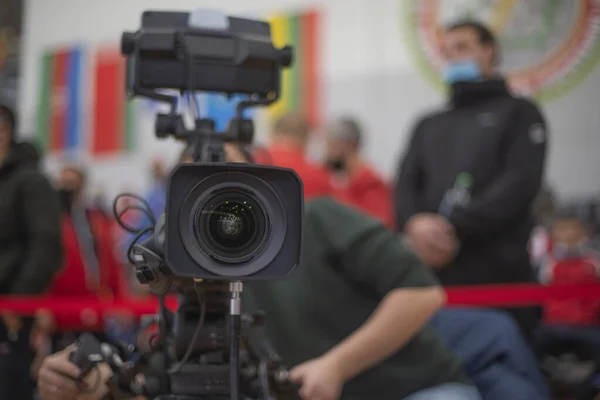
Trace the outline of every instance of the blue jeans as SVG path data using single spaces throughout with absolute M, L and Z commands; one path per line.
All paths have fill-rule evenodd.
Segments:
M 464 384 L 450 383 L 423 390 L 406 397 L 404 400 L 483 400 L 477 389 L 473 386 Z
M 462 359 L 465 371 L 477 387 L 484 398 L 488 400 L 548 400 L 552 397 L 544 377 L 540 370 L 534 353 L 522 336 L 518 326 L 506 313 L 492 310 L 460 308 L 448 308 L 440 311 L 431 319 L 430 325 L 456 354 Z

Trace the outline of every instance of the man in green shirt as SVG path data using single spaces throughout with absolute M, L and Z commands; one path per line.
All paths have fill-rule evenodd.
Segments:
M 458 360 L 425 325 L 433 314 L 444 304 L 445 295 L 434 277 L 415 255 L 404 246 L 399 237 L 375 220 L 330 199 L 321 198 L 305 204 L 304 239 L 300 265 L 290 278 L 278 281 L 253 282 L 245 287 L 244 310 L 261 309 L 267 313 L 266 334 L 287 366 L 295 366 L 290 372 L 291 379 L 302 385 L 300 392 L 304 400 L 357 399 L 428 399 L 461 400 L 480 399 L 476 389 L 469 385 Z
M 407 250 L 398 236 L 367 216 L 332 200 L 323 198 L 310 201 L 305 204 L 304 239 L 300 265 L 291 277 L 278 281 L 251 282 L 245 286 L 244 311 L 263 310 L 267 314 L 266 333 L 287 366 L 295 366 L 290 372 L 291 379 L 301 385 L 300 394 L 304 400 L 335 400 L 340 399 L 381 400 L 480 400 L 480 396 L 463 373 L 459 361 L 426 326 L 431 316 L 444 304 L 445 296 L 436 279 L 411 251 Z M 39 387 L 46 400 L 71 400 L 80 395 L 74 382 L 61 376 L 77 376 L 76 368 L 68 362 L 67 355 L 59 353 L 48 358 L 40 370 Z

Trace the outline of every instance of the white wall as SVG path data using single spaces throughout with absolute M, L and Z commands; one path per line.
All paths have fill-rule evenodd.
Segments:
M 39 56 L 46 48 L 78 41 L 95 43 L 118 42 L 122 30 L 137 30 L 142 10 L 155 9 L 189 10 L 197 7 L 218 8 L 233 14 L 262 15 L 277 11 L 289 11 L 317 7 L 323 14 L 322 72 L 325 116 L 333 116 L 348 112 L 355 113 L 363 120 L 369 132 L 367 155 L 380 170 L 391 176 L 399 154 L 408 134 L 408 127 L 418 114 L 440 102 L 442 98 L 417 72 L 404 42 L 402 26 L 402 0 L 207 0 L 201 1 L 179 0 L 27 0 L 23 54 L 20 108 L 24 131 L 34 130 L 39 74 Z M 600 89 L 600 68 L 567 98 L 548 104 L 546 109 L 551 125 L 558 128 L 553 131 L 551 158 L 549 162 L 549 179 L 567 195 L 600 192 L 600 182 L 595 175 L 600 169 L 600 115 L 597 111 Z M 109 187 L 109 196 L 125 187 L 139 190 L 147 184 L 147 162 L 152 158 L 162 154 L 172 159 L 178 150 L 174 143 L 166 144 L 154 138 L 150 118 L 144 118 L 139 153 L 133 157 L 89 162 L 92 168 L 91 177 L 94 184 Z M 57 167 L 56 160 L 50 159 L 47 165 L 51 172 Z M 595 106 L 596 111 L 586 109 Z

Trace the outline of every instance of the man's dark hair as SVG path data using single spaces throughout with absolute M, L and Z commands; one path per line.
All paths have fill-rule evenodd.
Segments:
M 450 32 L 461 29 L 471 29 L 476 33 L 481 44 L 496 47 L 497 43 L 496 37 L 492 31 L 488 27 L 481 23 L 477 21 L 473 20 L 462 20 L 451 24 L 446 28 L 446 32 Z
M 4 123 L 9 126 L 8 127 L 12 135 L 14 136 L 14 132 L 16 124 L 16 117 L 14 112 L 9 106 L 2 104 L 0 104 L 0 122 Z

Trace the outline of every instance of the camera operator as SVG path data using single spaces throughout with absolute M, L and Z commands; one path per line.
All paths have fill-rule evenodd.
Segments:
M 16 119 L 13 110 L 0 104 L 0 295 L 37 295 L 44 292 L 50 284 L 54 273 L 60 269 L 62 260 L 62 253 L 60 227 L 60 210 L 57 198 L 48 181 L 38 169 L 39 154 L 33 145 L 15 140 Z M 9 312 L 3 312 L 0 327 L 0 399 L 33 399 L 34 383 L 30 376 L 29 369 L 34 356 L 30 344 L 30 334 L 33 322 L 30 318 L 22 318 Z
M 291 379 L 301 385 L 300 396 L 306 400 L 366 399 L 370 398 L 422 400 L 438 396 L 447 400 L 477 400 L 481 397 L 463 373 L 458 360 L 425 325 L 429 319 L 444 303 L 444 294 L 433 276 L 414 255 L 403 247 L 398 237 L 377 222 L 360 213 L 328 199 L 316 199 L 306 204 L 303 254 L 301 264 L 293 276 L 284 280 L 247 283 L 244 295 L 245 311 L 265 310 L 268 317 L 266 332 L 287 365 L 296 365 L 290 372 Z M 45 400 L 85 398 L 101 398 L 106 390 L 101 390 L 93 397 L 77 397 L 82 394 L 71 378 L 78 376 L 78 371 L 68 360 L 68 351 L 49 356 L 44 362 L 39 375 L 39 389 Z M 234 162 L 248 161 L 249 155 L 241 146 L 226 144 L 228 160 Z

